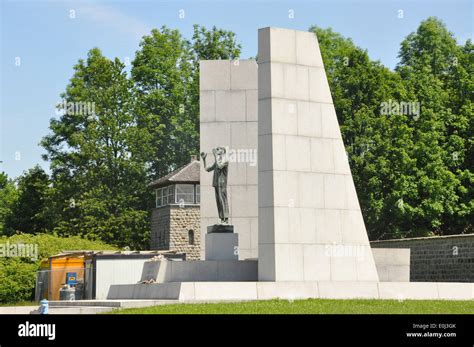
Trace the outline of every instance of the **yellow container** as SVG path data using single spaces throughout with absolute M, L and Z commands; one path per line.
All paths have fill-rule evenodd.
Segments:
M 62 286 L 66 283 L 66 274 L 69 272 L 76 272 L 78 281 L 84 280 L 84 273 L 85 259 L 83 254 L 80 255 L 62 255 L 50 257 L 47 262 L 50 272 L 49 276 L 48 295 L 48 300 L 59 300 L 59 291 Z

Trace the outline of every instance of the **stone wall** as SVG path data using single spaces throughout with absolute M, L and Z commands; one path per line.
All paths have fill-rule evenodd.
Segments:
M 170 215 L 170 206 L 163 206 L 165 207 L 155 208 L 152 210 L 151 221 L 151 239 L 150 250 L 165 250 L 169 249 L 169 245 Z
M 200 62 L 200 152 L 211 153 L 212 148 L 222 145 L 228 146 L 231 153 L 228 178 L 229 222 L 234 225 L 239 238 L 239 259 L 257 258 L 258 244 L 257 167 L 257 95 L 258 91 L 257 76 L 257 65 L 255 60 L 213 60 Z M 212 186 L 212 172 L 206 172 L 201 164 L 200 182 L 201 186 L 201 234 L 203 238 L 208 226 L 217 223 L 218 219 L 214 188 Z M 213 163 L 213 155 L 208 153 L 208 165 Z M 204 260 L 205 249 L 203 241 L 202 254 Z
M 186 260 L 199 260 L 200 258 L 201 243 L 200 224 L 200 206 L 191 206 L 181 207 L 173 205 L 171 208 L 170 242 L 170 250 L 175 250 L 179 253 L 186 253 Z M 194 235 L 194 244 L 190 244 L 189 235 L 189 231 L 192 231 Z
M 409 248 L 411 253 L 410 272 L 410 282 L 429 282 L 433 281 L 454 282 L 474 282 L 474 234 L 469 235 L 462 235 L 391 240 L 381 241 L 371 241 L 371 248 Z
M 153 209 L 151 223 L 151 250 L 171 250 L 180 253 L 186 253 L 186 260 L 196 260 L 200 259 L 201 244 L 200 223 L 200 209 L 199 205 L 181 207 L 178 205 L 170 205 Z M 191 231 L 194 235 L 194 243 L 190 244 L 189 232 Z

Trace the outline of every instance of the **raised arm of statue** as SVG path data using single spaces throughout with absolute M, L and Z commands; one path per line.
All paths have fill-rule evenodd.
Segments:
M 206 171 L 209 172 L 214 170 L 215 168 L 216 163 L 213 164 L 209 166 L 206 165 L 206 161 L 207 155 L 205 152 L 201 152 L 201 156 L 203 160 L 203 164 Z

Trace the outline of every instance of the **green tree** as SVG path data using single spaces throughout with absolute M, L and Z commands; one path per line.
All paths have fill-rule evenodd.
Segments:
M 214 27 L 210 30 L 195 25 L 192 40 L 186 41 L 177 30 L 172 30 L 166 27 L 152 30 L 151 34 L 143 38 L 132 65 L 131 74 L 136 87 L 138 99 L 137 110 L 139 117 L 139 126 L 144 140 L 149 162 L 149 173 L 152 178 L 157 178 L 167 173 L 171 170 L 188 162 L 191 154 L 199 153 L 199 60 L 210 59 L 233 59 L 238 57 L 240 53 L 240 46 L 236 43 L 234 34 Z
M 236 38 L 234 32 L 219 29 L 214 26 L 209 30 L 202 26 L 194 25 L 193 27 L 194 31 L 192 39 L 189 43 L 191 45 L 194 55 L 194 59 L 196 70 L 198 70 L 199 60 L 210 60 L 231 59 L 235 59 L 239 58 L 241 51 L 241 45 L 236 43 Z
M 469 40 L 464 46 L 458 46 L 452 35 L 438 19 L 431 18 L 421 23 L 416 33 L 412 33 L 401 43 L 400 62 L 395 71 L 390 71 L 377 62 L 370 61 L 367 52 L 355 46 L 350 39 L 345 38 L 329 29 L 310 28 L 317 34 L 346 148 L 370 238 L 392 238 L 468 232 L 472 229 L 473 183 L 472 168 L 473 116 L 472 112 L 473 70 L 472 44 Z M 384 113 L 382 105 L 392 102 L 412 102 L 421 106 L 419 114 L 398 112 Z
M 421 104 L 421 113 L 419 119 L 413 123 L 415 148 L 414 153 L 417 168 L 418 196 L 410 203 L 417 209 L 414 224 L 419 228 L 438 234 L 457 234 L 472 231 L 473 209 L 473 186 L 474 180 L 472 154 L 474 112 L 472 108 L 474 63 L 471 40 L 463 46 L 458 45 L 453 35 L 439 19 L 431 17 L 421 23 L 416 32 L 411 33 L 401 44 L 400 55 L 400 62 L 396 70 L 404 80 L 406 88 L 413 99 L 417 99 Z
M 50 181 L 48 176 L 41 167 L 37 166 L 30 169 L 18 178 L 18 197 L 11 207 L 11 212 L 6 216 L 5 223 L 5 230 L 9 231 L 8 234 L 13 232 L 34 233 L 46 232 L 50 230 L 51 222 L 47 214 L 47 200 L 50 188 Z
M 147 182 L 142 147 L 142 137 L 134 111 L 135 95 L 131 81 L 127 77 L 124 64 L 117 58 L 110 60 L 103 56 L 99 49 L 95 48 L 90 51 L 86 60 L 80 60 L 74 68 L 74 74 L 62 97 L 67 107 L 60 119 L 52 119 L 50 125 L 51 133 L 43 139 L 42 144 L 48 153 L 44 157 L 50 160 L 55 190 L 51 200 L 59 217 L 55 230 L 61 235 L 82 235 L 103 240 L 111 244 L 136 248 L 145 247 L 149 228 L 146 183 Z M 86 112 L 79 112 L 68 105 L 84 105 L 85 104 L 94 106 Z
M 11 233 L 5 227 L 5 222 L 9 215 L 11 215 L 12 208 L 16 202 L 18 198 L 18 191 L 14 183 L 3 171 L 0 175 L 0 235 L 4 234 L 5 235 Z
M 132 64 L 131 74 L 136 87 L 138 96 L 137 103 L 138 124 L 145 142 L 145 147 L 150 165 L 150 173 L 155 177 L 162 176 L 176 166 L 189 160 L 189 152 L 195 150 L 198 139 L 196 128 L 198 121 L 196 114 L 189 114 L 189 94 L 192 74 L 192 68 L 190 62 L 191 57 L 188 45 L 177 30 L 172 30 L 164 27 L 160 30 L 154 29 L 149 36 L 144 36 Z

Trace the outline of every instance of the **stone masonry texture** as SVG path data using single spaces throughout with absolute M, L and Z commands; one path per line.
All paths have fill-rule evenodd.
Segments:
M 186 254 L 186 260 L 199 260 L 201 251 L 200 214 L 200 208 L 198 205 L 181 207 L 178 205 L 170 205 L 153 209 L 151 221 L 151 250 L 169 250 Z M 194 244 L 190 244 L 189 235 L 191 231 L 194 235 Z

